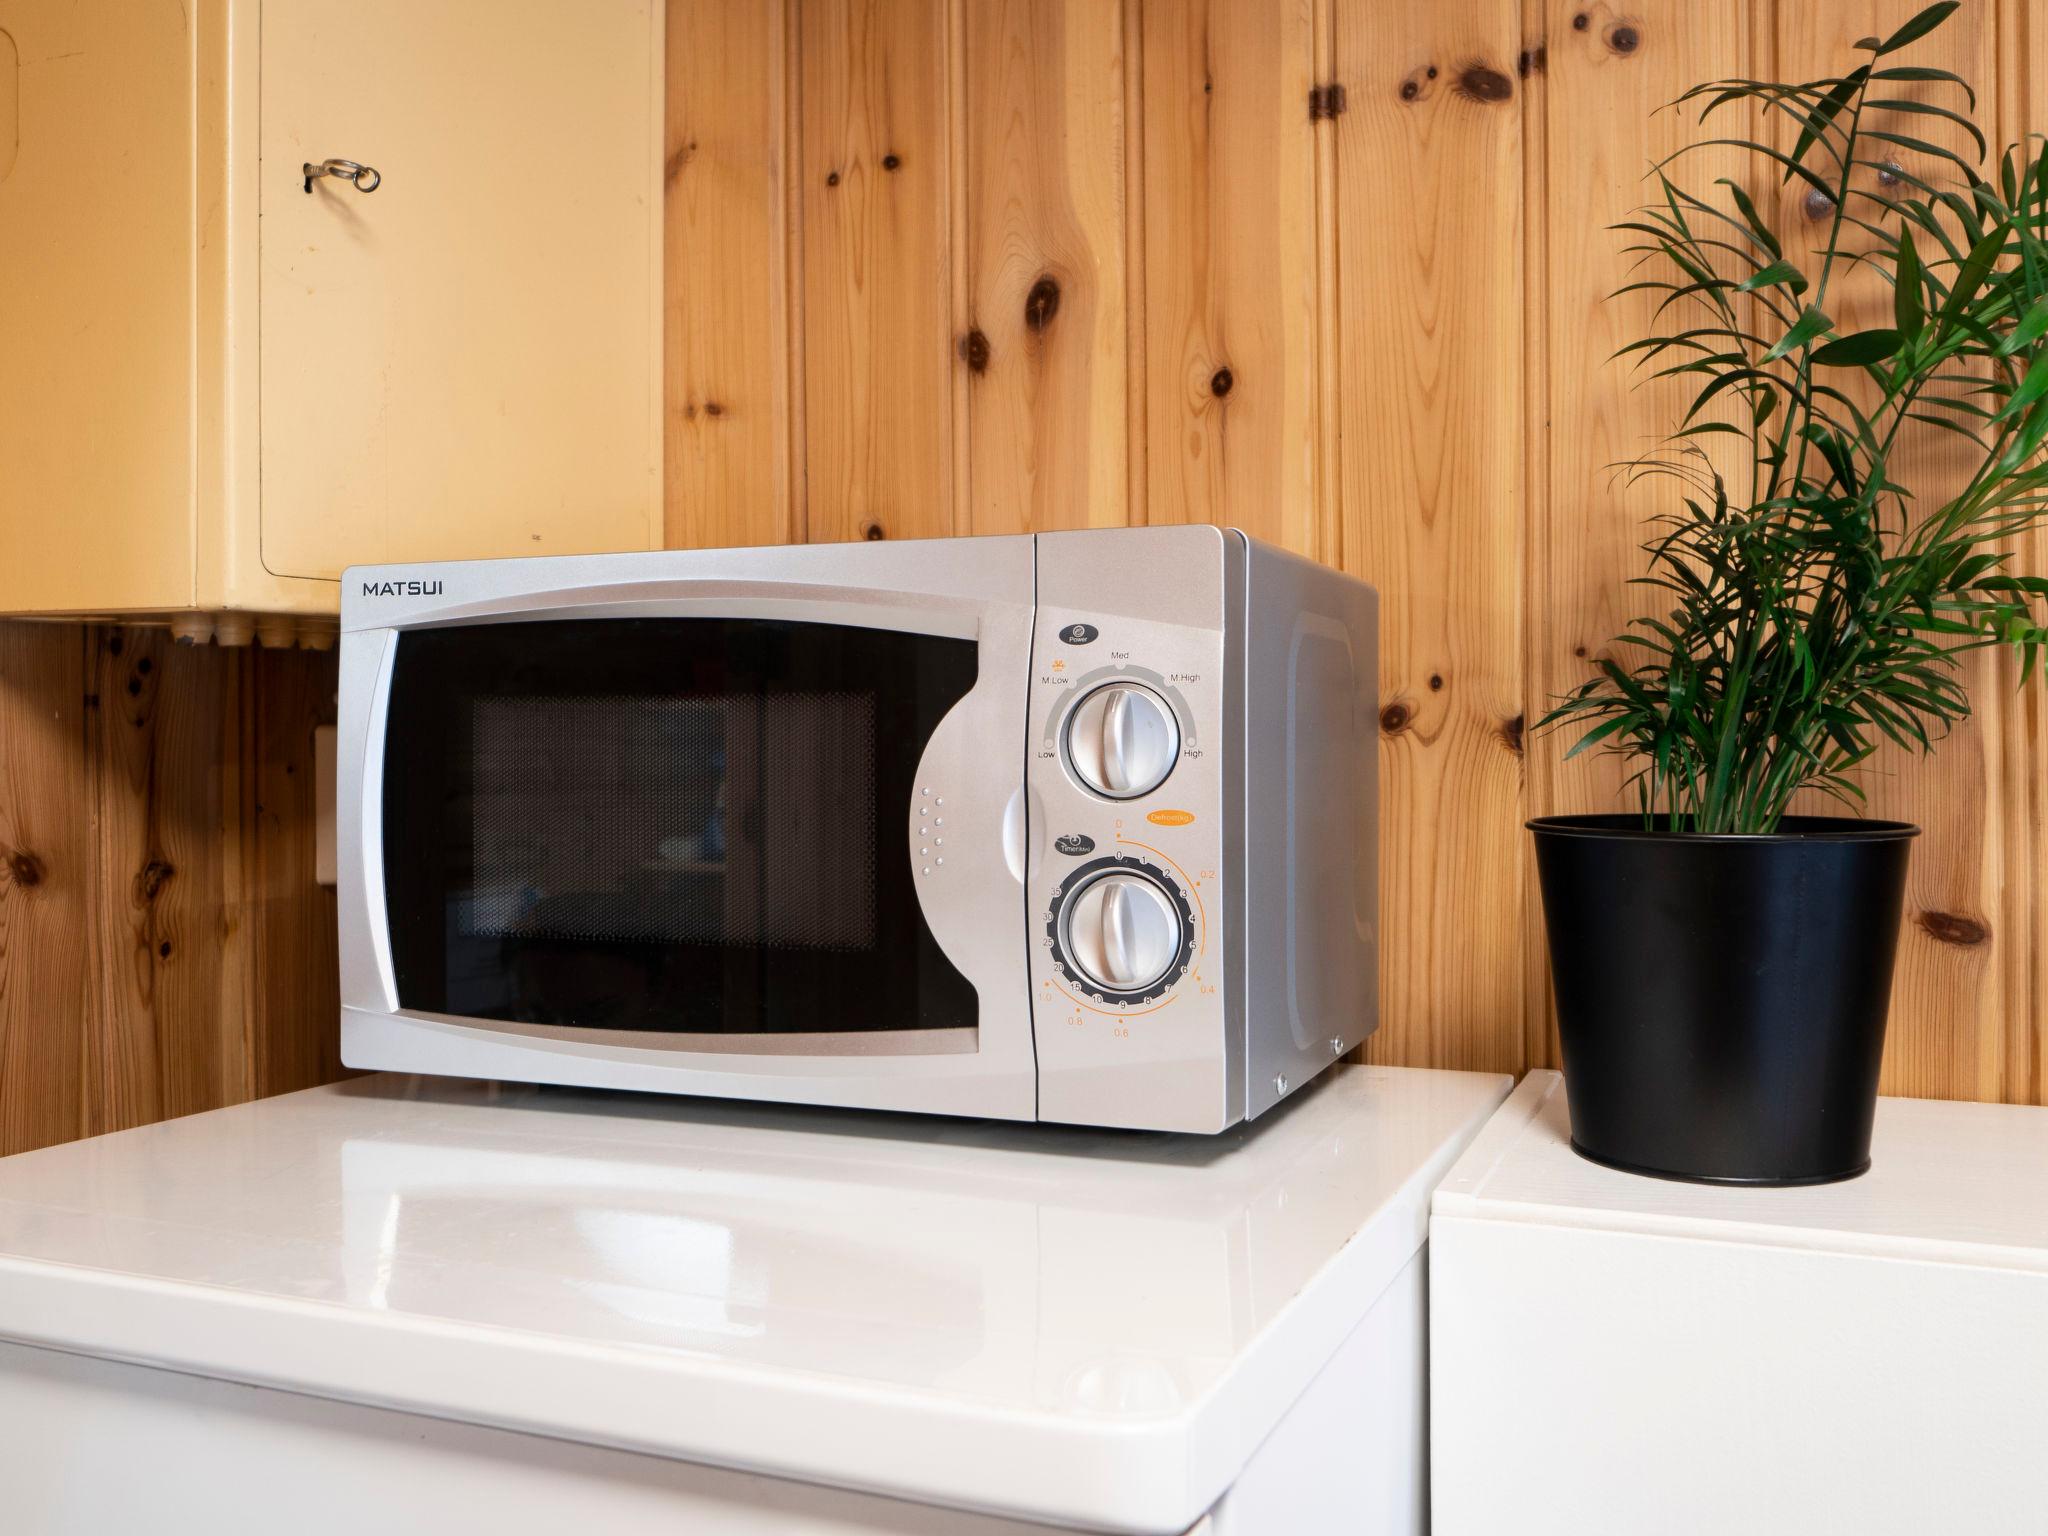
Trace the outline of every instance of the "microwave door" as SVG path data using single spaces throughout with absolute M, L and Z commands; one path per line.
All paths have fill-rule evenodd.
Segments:
M 902 851 L 896 807 L 910 805 L 925 741 L 975 681 L 973 641 L 788 621 L 636 618 L 460 626 L 401 635 L 387 723 L 386 846 L 406 853 L 386 866 L 394 974 L 404 1009 L 534 1025 L 711 1036 L 776 1036 L 974 1028 L 974 988 L 936 944 L 911 888 L 917 871 Z
M 994 915 L 1017 950 L 1023 891 L 1003 852 L 1002 821 L 1022 772 L 1022 681 L 988 677 L 985 638 L 794 618 L 651 612 L 639 604 L 629 616 L 530 617 L 397 630 L 383 687 L 380 853 L 394 1017 L 461 1030 L 440 1067 L 365 1043 L 391 1034 L 359 1027 L 351 1064 L 940 1110 L 981 1097 L 947 1080 L 1003 1077 L 1002 1106 L 961 1104 L 976 1113 L 1032 1114 L 1029 1026 L 1021 985 L 1003 979 L 986 1007 L 987 920 Z M 1002 786 L 986 782 L 996 731 L 1016 737 Z

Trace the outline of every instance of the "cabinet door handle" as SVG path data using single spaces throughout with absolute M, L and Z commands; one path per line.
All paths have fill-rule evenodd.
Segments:
M 308 162 L 302 166 L 305 193 L 311 194 L 313 180 L 320 177 L 332 177 L 351 182 L 360 193 L 374 192 L 381 183 L 381 175 L 375 168 L 345 159 L 331 158 L 317 164 Z

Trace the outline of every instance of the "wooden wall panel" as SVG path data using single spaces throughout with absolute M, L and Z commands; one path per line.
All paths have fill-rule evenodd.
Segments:
M 793 313 L 790 24 L 784 0 L 699 4 L 676 0 L 667 11 L 665 387 L 665 538 L 672 547 L 782 543 L 804 537 L 800 410 L 800 328 Z
M 1648 298 L 1610 299 L 1630 260 L 1611 226 L 1649 196 L 1648 168 L 1698 131 L 1665 104 L 1703 79 L 1836 67 L 1854 36 L 1902 21 L 1914 0 L 1792 7 L 1781 0 L 1440 0 L 810 0 L 729 9 L 671 0 L 671 540 L 682 544 L 1198 520 L 1232 523 L 1375 580 L 1383 592 L 1383 1027 L 1369 1054 L 1391 1062 L 1506 1067 L 1555 1061 L 1547 969 L 1523 817 L 1614 806 L 1624 768 L 1598 757 L 1561 764 L 1570 738 L 1525 730 L 1639 611 L 1640 543 L 1661 488 L 1620 484 L 1610 467 L 1649 449 L 1683 409 L 1682 385 L 1641 383 L 1608 357 L 1647 325 Z M 1924 820 L 1886 1082 L 1895 1091 L 2042 1099 L 2047 904 L 2040 881 L 2048 710 L 1990 657 L 1978 665 L 1980 720 L 1928 763 L 1898 763 L 1874 781 L 1880 805 Z M 1973 73 L 2008 138 L 2048 109 L 2036 23 L 2021 0 L 1974 0 L 1946 31 L 1947 60 Z M 1688 186 L 1733 172 L 1770 191 L 1739 154 L 1714 150 L 1682 162 Z
M 88 1130 L 115 1130 L 248 1097 L 248 1081 L 240 1046 L 242 1018 L 234 1000 L 223 1006 L 221 920 L 230 900 L 224 862 L 223 748 L 235 742 L 224 712 L 233 657 L 173 645 L 164 630 L 89 630 L 84 742 L 87 781 L 93 788 L 92 825 L 95 904 L 90 923 L 91 981 L 87 1019 Z
M 1648 168 L 1696 137 L 1697 124 L 1664 107 L 1694 83 L 1749 73 L 1755 35 L 1745 6 L 1658 0 L 1622 5 L 1536 0 L 1529 68 L 1542 73 L 1540 203 L 1531 207 L 1541 286 L 1528 290 L 1540 309 L 1542 334 L 1532 352 L 1542 370 L 1528 379 L 1538 405 L 1531 427 L 1544 478 L 1531 488 L 1526 531 L 1526 579 L 1531 609 L 1525 687 L 1530 720 L 1591 673 L 1589 665 L 1640 611 L 1642 592 L 1626 583 L 1646 567 L 1640 544 L 1669 486 L 1619 481 L 1612 466 L 1646 453 L 1680 419 L 1691 396 L 1680 381 L 1639 381 L 1611 357 L 1617 348 L 1647 333 L 1654 295 L 1609 296 L 1628 279 L 1627 239 L 1610 229 L 1654 194 Z M 1563 764 L 1573 733 L 1538 731 L 1528 737 L 1526 809 L 1535 816 L 1622 809 L 1623 766 L 1596 752 Z M 1531 1066 L 1556 1064 L 1548 979 L 1542 960 L 1541 908 L 1531 895 L 1526 917 L 1533 955 L 1524 1001 Z M 1701 188 L 1746 169 L 1735 152 L 1708 150 L 1681 163 L 1686 185 Z
M 244 777 L 242 902 L 233 920 L 246 925 L 250 1031 L 248 1067 L 252 1090 L 258 1097 L 332 1081 L 343 1075 L 339 1053 L 336 895 L 314 881 L 315 813 L 313 728 L 335 721 L 335 657 L 300 651 L 244 652 L 251 674 L 244 738 L 238 758 Z
M 1315 499 L 1318 267 L 1316 123 L 1309 106 L 1315 66 L 1315 7 L 1306 0 L 1143 0 L 1140 8 L 1141 170 L 1132 218 L 1142 231 L 1142 441 L 1146 496 L 1132 505 L 1134 521 L 1225 523 L 1312 557 L 1325 554 Z
M 726 6 L 669 0 L 667 391 L 669 542 L 708 545 L 1204 519 L 1234 523 L 1367 576 L 1383 591 L 1383 1020 L 1375 1060 L 1510 1068 L 1554 1059 L 1539 913 L 1528 878 L 1524 815 L 1611 806 L 1620 771 L 1523 729 L 1637 611 L 1630 576 L 1655 490 L 1618 488 L 1605 466 L 1639 452 L 1674 420 L 1678 388 L 1636 388 L 1607 355 L 1644 328 L 1646 300 L 1608 300 L 1626 261 L 1610 225 L 1642 200 L 1646 167 L 1695 131 L 1662 104 L 1704 78 L 1833 68 L 1857 33 L 1894 27 L 1918 0 L 1792 6 L 1783 0 L 1440 0 L 775 0 Z M 0 1149 L 9 1150 L 335 1076 L 333 897 L 311 884 L 310 727 L 332 711 L 333 657 L 175 648 L 149 632 L 0 624 Z M 1879 806 L 1922 820 L 1885 1083 L 1894 1092 L 2048 1101 L 2047 703 L 1996 656 L 1974 669 L 1979 719 L 1927 761 L 1897 760 L 1873 781 Z M 1973 75 L 2000 139 L 2048 127 L 2048 38 L 2023 0 L 1971 0 L 1927 50 Z M 1684 171 L 1699 186 L 1738 162 L 1706 155 Z M 2022 541 L 2025 566 L 2048 570 L 2048 536 Z
M 1336 124 L 1339 475 L 1343 567 L 1375 583 L 1381 595 L 1381 1029 L 1366 1048 L 1370 1059 L 1514 1071 L 1523 1065 L 1518 1021 L 1523 981 L 1522 682 L 1522 423 L 1520 14 L 1512 0 L 1390 4 L 1340 0 L 1335 12 L 1335 67 L 1348 101 Z
M 2011 693 L 1998 685 L 1999 658 L 1981 653 L 1963 665 L 1976 713 L 1927 756 L 1886 746 L 1862 773 L 1872 814 L 1913 821 L 1924 829 L 1911 861 L 1882 1086 L 1885 1092 L 1945 1098 L 1999 1097 L 2006 1010 L 1998 965 L 2006 942 L 1996 915 L 2008 846 L 2000 815 L 1998 741 Z M 1842 0 L 1826 7 L 1782 6 L 1777 8 L 1774 68 L 1802 80 L 1840 70 L 1858 38 L 1890 31 L 1908 13 L 1883 0 Z M 1977 83 L 1980 117 L 1993 128 L 1999 123 L 1994 14 L 1982 5 L 1966 6 L 1914 50 L 1913 62 L 1954 70 Z M 1969 449 L 1937 431 L 1903 435 L 1893 471 L 1926 508 L 1961 489 L 1969 477 Z M 1823 306 L 1844 332 L 1890 323 L 1891 289 L 1875 271 L 1866 269 L 1836 279 Z M 1777 200 L 1789 255 L 1820 244 L 1832 218 L 1832 205 L 1790 189 Z M 1936 118 L 1892 112 L 1870 114 L 1868 126 L 1938 143 L 1974 156 L 1969 140 Z M 1937 158 L 1894 146 L 1875 146 L 1890 154 L 1912 175 L 1940 186 L 1954 175 Z M 1960 106 L 1960 102 L 1910 84 L 1897 93 Z M 1844 376 L 1842 386 L 1874 404 L 1868 381 Z M 1781 122 L 1774 137 L 1789 141 L 1797 132 Z
M 2038 682 L 2020 687 L 2018 662 L 2001 654 L 1988 686 L 1999 694 L 2003 715 L 1994 739 L 1998 755 L 1998 815 L 2003 876 L 1993 927 L 1998 953 L 2004 1029 L 1993 1062 L 1987 1064 L 1976 1096 L 2025 1103 L 2048 1103 L 2048 768 L 2048 703 Z M 1999 0 L 1995 54 L 1998 70 L 1995 148 L 2048 132 L 2048 22 L 2028 0 Z M 2030 573 L 2048 572 L 2048 531 L 2037 530 L 2017 540 L 2016 565 Z
M 1103 0 L 972 0 L 964 6 L 963 79 L 966 186 L 967 335 L 961 339 L 969 380 L 969 526 L 961 531 L 1000 533 L 1126 523 L 1128 466 L 1125 154 L 1125 27 L 1122 9 Z
M 336 668 L 333 654 L 174 646 L 162 630 L 0 623 L 0 1153 L 153 1121 L 339 1077 L 334 894 L 313 883 L 313 726 L 333 720 Z
M 69 1140 L 85 1133 L 84 1080 L 89 914 L 92 899 L 90 813 L 80 793 L 86 644 L 84 631 L 63 625 L 0 624 L 0 1154 Z
M 936 536 L 954 532 L 953 314 L 949 35 L 945 0 L 801 0 L 797 38 L 801 92 L 798 180 L 801 206 L 808 537 L 815 541 Z

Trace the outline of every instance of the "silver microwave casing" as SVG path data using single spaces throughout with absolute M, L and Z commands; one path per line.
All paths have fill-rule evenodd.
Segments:
M 343 1063 L 358 1068 L 1169 1131 L 1215 1132 L 1264 1112 L 1368 1036 L 1377 1024 L 1377 601 L 1370 586 L 1226 529 L 1198 525 L 929 540 L 352 567 L 343 577 L 338 746 L 338 887 Z M 947 802 L 945 866 L 918 854 L 920 806 L 900 807 L 904 854 L 924 871 L 915 884 L 931 935 L 977 991 L 976 1029 L 706 1036 L 532 1025 L 401 1010 L 392 963 L 384 882 L 383 794 L 387 707 L 401 632 L 449 625 L 664 616 L 773 618 L 974 639 L 978 678 L 927 742 L 917 780 Z M 1050 903 L 1083 841 L 1169 867 L 1199 918 L 1191 971 L 1158 1006 L 1126 1014 L 1071 995 L 1048 950 Z M 1084 790 L 1059 749 L 1066 711 L 1102 679 L 1128 674 L 1169 696 L 1182 723 L 1182 757 L 1158 792 L 1114 804 Z

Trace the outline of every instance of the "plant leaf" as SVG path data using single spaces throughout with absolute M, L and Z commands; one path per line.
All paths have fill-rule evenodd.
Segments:
M 1833 367 L 1868 366 L 1888 359 L 1898 352 L 1902 334 L 1896 329 L 1869 329 L 1834 340 L 1816 349 L 1811 359 L 1815 364 Z
M 2048 393 L 2048 349 L 2043 349 L 2035 358 L 2018 387 L 1994 417 L 1993 421 L 2006 421 L 2021 414 Z
M 1787 260 L 1780 259 L 1754 273 L 1737 285 L 1737 291 L 1749 293 L 1773 286 L 1786 286 L 1796 295 L 1804 292 L 1809 285 L 1806 278 L 1799 268 Z
M 2048 331 L 2048 295 L 2037 299 L 2021 318 L 2019 322 L 1996 350 L 2000 356 L 2011 356 L 2031 346 Z
M 1791 164 L 1802 166 L 1806 152 L 1821 136 L 1862 88 L 1869 74 L 1869 67 L 1864 65 L 1837 83 L 1826 96 L 1810 110 L 1798 140 L 1789 157 Z
M 1916 66 L 1889 66 L 1873 72 L 1870 78 L 1875 81 L 1954 84 L 1964 92 L 1971 110 L 1976 108 L 1976 93 L 1966 80 L 1950 71 Z
M 1902 337 L 1910 339 L 1918 337 L 1924 325 L 1925 314 L 1921 293 L 1923 270 L 1909 230 L 1901 229 L 1894 275 L 1894 316 L 1896 328 Z
M 1807 306 L 1789 331 L 1763 355 L 1762 362 L 1775 361 L 1810 342 L 1813 338 L 1827 332 L 1832 326 L 1831 318 L 1816 306 Z
M 1933 31 L 1945 21 L 1959 6 L 1960 0 L 1939 0 L 1911 18 L 1875 48 L 1874 53 L 1880 57 L 1893 53 Z

